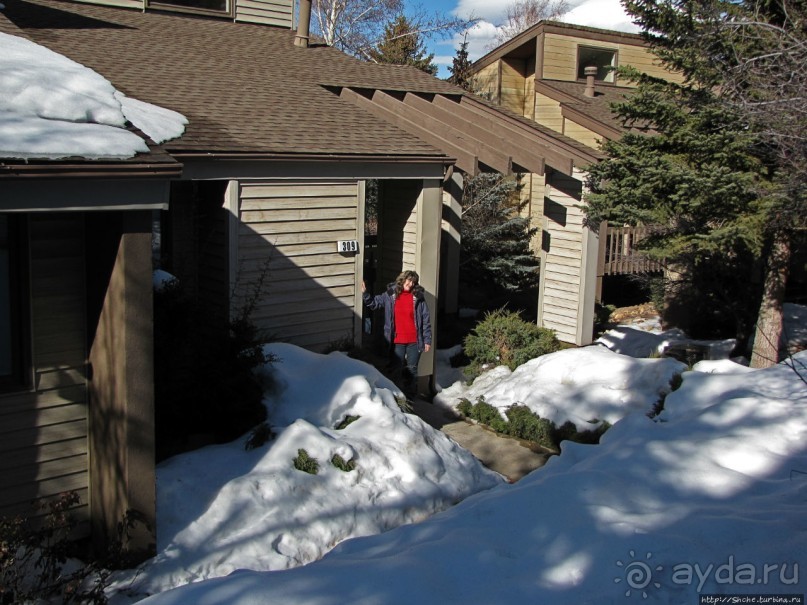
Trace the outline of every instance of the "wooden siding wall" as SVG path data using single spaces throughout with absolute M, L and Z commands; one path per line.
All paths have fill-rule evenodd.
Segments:
M 499 62 L 497 61 L 485 67 L 478 73 L 473 76 L 474 88 L 479 95 L 493 102 L 498 102 L 499 98 L 500 85 L 499 70 Z
M 526 70 L 526 60 L 520 59 L 506 58 L 502 60 L 501 83 L 501 105 L 514 112 L 519 115 L 525 115 Z
M 539 308 L 539 321 L 543 327 L 554 329 L 561 341 L 577 344 L 580 296 L 583 283 L 583 225 L 584 213 L 579 208 L 582 182 L 554 171 L 547 180 L 544 199 L 541 261 L 541 278 Z
M 638 44 L 623 44 L 549 33 L 544 38 L 544 61 L 543 70 L 544 78 L 549 79 L 568 81 L 575 81 L 577 77 L 577 66 L 578 46 L 583 46 L 616 50 L 619 66 L 632 65 L 638 69 L 651 75 L 673 80 L 679 80 L 680 76 L 675 75 L 662 67 L 654 55 L 646 48 Z M 619 85 L 632 87 L 632 83 L 620 81 Z
M 257 23 L 278 26 L 288 28 L 293 28 L 293 2 L 290 0 L 235 0 L 235 20 L 245 22 Z
M 252 317 L 258 327 L 271 336 L 314 350 L 321 350 L 334 341 L 354 337 L 357 275 L 361 272 L 361 255 L 337 253 L 337 240 L 359 240 L 360 246 L 363 241 L 359 218 L 359 184 L 355 182 L 241 182 L 239 219 L 236 302 L 253 293 L 255 285 L 264 278 L 266 287 L 260 298 Z
M 416 270 L 417 264 L 417 200 L 423 184 L 419 181 L 382 181 L 380 189 L 380 222 L 379 245 L 380 249 L 378 279 L 376 286 L 379 290 L 396 279 L 402 270 Z
M 80 520 L 88 520 L 88 472 L 85 299 L 84 215 L 80 213 L 30 215 L 29 221 L 30 279 L 33 376 L 34 384 L 30 391 L 0 396 L 0 516 L 29 511 L 32 500 L 52 497 L 69 490 L 78 491 L 82 505 L 74 512 Z
M 535 94 L 535 114 L 534 119 L 539 123 L 559 133 L 563 133 L 563 117 L 560 102 L 540 94 Z
M 289 28 L 293 28 L 294 10 L 294 2 L 290 0 L 229 0 L 234 3 L 234 17 L 236 21 L 256 23 Z M 148 6 L 148 0 L 78 0 L 85 3 L 121 7 L 142 10 Z M 158 0 L 154 0 L 154 5 L 158 4 Z
M 568 119 L 564 119 L 564 129 L 563 133 L 567 136 L 579 142 L 595 149 L 599 149 L 603 137 L 587 128 Z

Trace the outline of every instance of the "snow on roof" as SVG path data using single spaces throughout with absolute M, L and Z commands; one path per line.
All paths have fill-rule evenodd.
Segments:
M 0 157 L 19 159 L 61 159 L 67 157 L 82 157 L 88 159 L 122 159 L 148 152 L 146 141 L 126 128 L 130 122 L 158 144 L 182 135 L 188 120 L 179 113 L 127 97 L 101 75 L 86 67 L 29 40 L 0 32 Z

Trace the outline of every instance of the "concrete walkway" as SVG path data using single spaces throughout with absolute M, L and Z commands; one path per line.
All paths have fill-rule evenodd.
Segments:
M 483 465 L 503 475 L 512 483 L 517 481 L 530 472 L 542 466 L 551 454 L 549 451 L 534 445 L 530 447 L 515 439 L 500 435 L 480 425 L 462 419 L 455 411 L 441 405 L 416 398 L 413 403 L 414 412 L 427 423 L 443 432 L 478 458 Z

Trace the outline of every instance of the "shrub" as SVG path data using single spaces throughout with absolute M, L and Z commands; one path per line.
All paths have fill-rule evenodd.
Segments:
M 345 428 L 360 418 L 360 416 L 347 415 L 336 425 L 335 430 L 341 430 Z
M 515 312 L 501 309 L 487 313 L 485 317 L 465 339 L 464 348 L 466 353 L 471 360 L 471 369 L 476 375 L 484 364 L 506 365 L 512 370 L 531 359 L 559 350 L 560 344 L 552 330 L 539 327 L 535 324 L 525 321 Z
M 553 436 L 554 425 L 550 420 L 541 418 L 526 406 L 514 404 L 505 411 L 509 425 L 509 434 L 515 437 L 535 442 L 550 448 L 554 449 L 556 446 Z
M 350 459 L 349 461 L 345 461 L 343 457 L 338 454 L 334 454 L 331 460 L 331 464 L 338 469 L 347 472 L 353 471 L 356 467 L 356 463 L 354 459 Z
M 306 450 L 301 448 L 302 449 L 298 449 L 298 455 L 293 460 L 293 464 L 295 469 L 314 475 L 318 474 L 319 468 L 319 464 L 317 460 L 311 457 Z
M 276 360 L 264 354 L 261 335 L 249 318 L 250 306 L 244 307 L 235 318 L 229 321 L 207 307 L 185 290 L 180 282 L 174 281 L 154 295 L 155 416 L 157 461 L 191 448 L 191 436 L 206 435 L 210 441 L 221 443 L 232 441 L 265 420 L 267 415 L 262 399 L 265 385 L 260 384 L 254 372 L 256 367 Z
M 270 426 L 265 421 L 252 430 L 245 444 L 245 449 L 249 451 L 250 450 L 255 449 L 263 445 L 273 438 L 274 434 Z
M 578 431 L 574 423 L 567 421 L 558 429 L 551 420 L 542 418 L 525 405 L 513 404 L 505 410 L 506 419 L 502 418 L 501 414 L 496 407 L 488 403 L 480 396 L 475 404 L 463 398 L 457 406 L 458 411 L 465 416 L 489 427 L 499 433 L 536 443 L 550 450 L 559 451 L 559 443 L 564 440 L 574 441 L 580 443 L 598 443 L 601 436 L 611 425 L 605 421 L 594 430 Z
M 107 602 L 104 592 L 109 573 L 103 572 L 97 564 L 93 563 L 67 567 L 68 558 L 75 558 L 78 545 L 69 538 L 77 525 L 69 510 L 80 502 L 76 492 L 67 492 L 39 507 L 45 514 L 44 518 L 33 520 L 21 517 L 10 519 L 0 517 L 0 603 L 34 603 L 47 602 L 103 604 Z

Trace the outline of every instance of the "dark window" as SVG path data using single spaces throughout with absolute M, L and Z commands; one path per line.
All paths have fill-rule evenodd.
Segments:
M 231 0 L 148 0 L 148 7 L 164 9 L 174 9 L 182 11 L 229 15 L 231 11 L 230 8 L 231 4 Z
M 0 389 L 7 390 L 24 386 L 26 382 L 24 344 L 25 325 L 23 276 L 25 272 L 23 268 L 25 256 L 22 252 L 25 239 L 22 219 L 11 215 L 0 215 Z
M 584 69 L 589 66 L 593 66 L 597 67 L 597 71 L 596 80 L 607 82 L 615 82 L 616 52 L 616 50 L 587 47 L 582 46 L 578 48 L 578 69 L 577 78 L 585 81 L 585 77 Z

